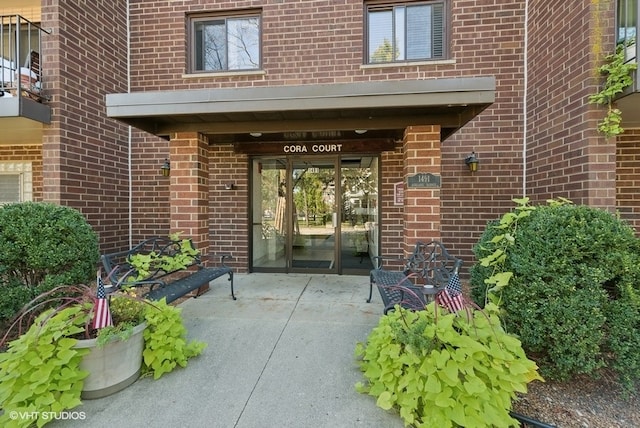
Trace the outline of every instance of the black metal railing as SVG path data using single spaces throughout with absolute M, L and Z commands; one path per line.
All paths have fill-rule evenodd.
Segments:
M 43 93 L 42 53 L 43 36 L 50 33 L 20 15 L 6 15 L 0 17 L 0 96 L 27 96 L 36 100 L 41 101 L 46 98 Z

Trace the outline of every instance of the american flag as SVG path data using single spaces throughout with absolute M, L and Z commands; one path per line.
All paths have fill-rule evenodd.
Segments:
M 95 299 L 94 310 L 93 328 L 98 329 L 108 326 L 113 325 L 112 319 L 109 307 L 109 303 L 107 298 L 104 283 L 98 270 L 97 279 L 97 298 Z
M 444 290 L 443 290 L 437 295 L 436 299 L 439 304 L 449 310 L 450 312 L 455 313 L 464 308 L 464 300 L 462 292 L 462 288 L 458 274 L 453 274 Z

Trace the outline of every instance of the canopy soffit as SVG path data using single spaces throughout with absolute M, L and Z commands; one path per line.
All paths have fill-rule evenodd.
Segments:
M 212 143 L 222 143 L 252 141 L 284 141 L 304 135 L 308 138 L 333 139 L 363 138 L 364 134 L 354 132 L 366 130 L 366 138 L 401 138 L 406 126 L 429 125 L 441 125 L 443 141 L 493 103 L 495 96 L 495 77 L 463 77 L 436 79 L 347 83 L 341 84 L 259 87 L 163 91 L 149 91 L 106 95 L 107 116 L 162 137 L 167 137 L 174 132 L 199 132 L 205 134 Z

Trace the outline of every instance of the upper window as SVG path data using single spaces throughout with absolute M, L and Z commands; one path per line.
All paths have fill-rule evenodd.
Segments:
M 248 70 L 255 70 L 261 67 L 260 60 L 261 56 L 260 47 L 260 14 L 248 14 L 247 15 L 225 16 L 213 16 L 193 18 L 191 22 L 192 34 L 192 51 L 191 72 L 206 72 Z
M 367 63 L 386 63 L 443 59 L 446 53 L 445 44 L 445 1 L 437 1 L 402 3 L 396 3 L 392 5 L 384 5 L 376 4 L 367 6 Z
M 633 42 L 637 34 L 638 6 L 638 0 L 618 0 L 617 9 L 618 42 Z

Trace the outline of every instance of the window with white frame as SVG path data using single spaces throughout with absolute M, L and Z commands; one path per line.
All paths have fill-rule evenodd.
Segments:
M 366 50 L 366 63 L 371 64 L 445 59 L 447 52 L 446 45 L 447 41 L 446 28 L 446 0 L 433 1 L 411 2 L 387 4 L 381 3 L 372 3 L 367 5 L 366 18 L 367 31 Z
M 261 66 L 261 18 L 259 13 L 254 12 L 245 14 L 227 15 L 198 16 L 190 18 L 191 33 L 191 72 L 208 72 L 258 70 Z
M 32 200 L 32 170 L 30 162 L 23 163 L 21 162 L 0 162 L 0 206 L 6 204 Z

